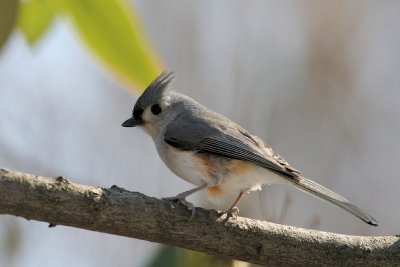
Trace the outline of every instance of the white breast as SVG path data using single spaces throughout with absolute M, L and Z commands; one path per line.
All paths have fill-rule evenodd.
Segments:
M 159 154 L 161 158 L 170 170 L 175 174 L 188 182 L 197 186 L 203 185 L 205 183 L 209 183 L 211 178 L 208 174 L 206 170 L 197 164 L 198 162 L 195 157 L 195 153 L 188 151 L 184 151 L 176 149 L 169 145 L 165 145 L 165 146 L 158 150 Z

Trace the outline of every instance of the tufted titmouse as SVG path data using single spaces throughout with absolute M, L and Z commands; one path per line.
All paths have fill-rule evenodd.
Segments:
M 245 192 L 260 189 L 263 184 L 290 184 L 305 192 L 342 208 L 369 224 L 377 227 L 377 221 L 365 212 L 337 194 L 314 182 L 302 176 L 299 171 L 289 165 L 286 161 L 259 138 L 223 116 L 208 109 L 187 96 L 173 92 L 169 90 L 173 74 L 164 72 L 152 82 L 138 99 L 133 110 L 133 116 L 122 124 L 123 127 L 131 127 L 140 126 L 152 137 L 161 158 L 173 173 L 198 187 L 180 194 L 172 198 L 180 201 L 189 207 L 194 217 L 195 207 L 190 203 L 185 201 L 186 197 L 198 191 L 205 189 L 210 197 L 217 198 L 229 193 L 237 192 L 238 196 L 230 208 L 223 212 L 237 216 L 238 210 L 236 206 Z

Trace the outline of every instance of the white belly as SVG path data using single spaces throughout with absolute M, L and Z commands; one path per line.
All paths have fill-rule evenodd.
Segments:
M 231 172 L 224 177 L 224 181 L 220 185 L 222 190 L 228 192 L 240 192 L 260 190 L 263 185 L 278 184 L 286 183 L 285 179 L 270 171 L 257 165 L 251 164 L 253 163 L 248 163 L 251 167 L 241 172 Z
M 227 194 L 256 190 L 260 190 L 262 185 L 267 184 L 277 184 L 286 183 L 285 179 L 271 172 L 266 169 L 251 163 L 238 160 L 224 158 L 215 155 L 208 157 L 208 164 L 199 158 L 199 154 L 189 151 L 184 151 L 176 149 L 167 145 L 158 150 L 161 158 L 172 172 L 183 179 L 192 184 L 199 186 L 206 184 L 210 186 L 209 190 L 209 196 L 213 198 L 223 197 Z

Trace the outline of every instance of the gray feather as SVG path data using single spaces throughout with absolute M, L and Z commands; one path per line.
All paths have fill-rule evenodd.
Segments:
M 164 72 L 158 76 L 146 89 L 143 93 L 138 99 L 135 105 L 134 110 L 142 110 L 147 107 L 155 103 L 157 103 L 161 101 L 161 100 L 168 91 L 170 88 L 170 84 L 173 80 L 174 79 L 173 72 Z
M 178 149 L 194 151 L 201 153 L 208 153 L 223 156 L 229 158 L 251 162 L 269 170 L 281 176 L 298 188 L 310 194 L 344 209 L 369 224 L 376 226 L 378 222 L 365 212 L 352 204 L 346 199 L 318 184 L 301 176 L 299 171 L 290 166 L 284 159 L 258 138 L 230 120 L 214 112 L 207 109 L 190 98 L 179 94 L 173 94 L 178 104 L 175 108 L 179 115 L 171 121 L 169 121 L 164 134 L 164 141 L 170 145 Z
M 185 113 L 178 117 L 167 126 L 164 136 L 165 142 L 179 149 L 195 151 L 202 153 L 209 153 L 240 160 L 247 161 L 268 169 L 273 172 L 284 176 L 285 178 L 297 176 L 293 171 L 277 161 L 262 145 L 249 137 L 251 135 L 245 130 L 225 117 L 207 110 L 203 110 L 200 105 L 194 112 Z M 194 110 L 195 106 L 190 109 Z
M 300 189 L 308 193 L 321 199 L 329 202 L 337 206 L 342 208 L 351 213 L 365 222 L 371 225 L 377 226 L 378 224 L 376 220 L 371 216 L 356 206 L 351 203 L 346 199 L 337 194 L 330 190 L 310 180 L 300 176 L 298 180 L 292 180 L 293 184 Z

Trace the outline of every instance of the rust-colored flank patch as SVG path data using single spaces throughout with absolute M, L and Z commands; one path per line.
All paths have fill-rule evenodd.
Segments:
M 215 186 L 207 188 L 208 191 L 211 196 L 216 197 L 221 196 L 223 192 L 221 187 L 218 185 Z
M 255 167 L 252 163 L 240 160 L 231 160 L 227 166 L 228 172 L 233 172 L 237 175 L 244 175 L 250 170 Z

